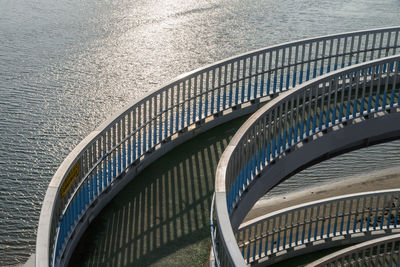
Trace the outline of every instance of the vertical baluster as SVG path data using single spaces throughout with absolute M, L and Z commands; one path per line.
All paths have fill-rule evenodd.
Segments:
M 260 94 L 259 92 L 260 97 L 264 96 L 265 79 L 265 75 L 266 73 L 265 69 L 266 59 L 266 52 L 262 53 L 261 71 L 261 75 L 260 88 Z
M 273 160 L 276 156 L 276 149 L 277 131 L 277 107 L 274 107 L 272 111 L 274 115 L 273 125 L 272 132 L 272 145 L 271 154 Z
M 341 214 L 340 232 L 340 235 L 343 235 L 344 227 L 345 218 L 347 203 L 347 201 L 349 200 L 345 199 L 344 198 L 343 203 Z
M 302 99 L 302 112 L 300 126 L 300 140 L 303 140 L 304 138 L 304 129 L 306 117 L 306 112 L 305 114 L 306 106 L 306 90 L 303 90 Z
M 330 39 L 329 42 L 329 52 L 328 57 L 327 72 L 328 74 L 331 70 L 331 64 L 332 56 L 333 48 L 334 40 L 336 39 Z
M 383 45 L 384 33 L 382 32 L 378 35 L 380 35 L 379 42 L 378 58 L 381 58 L 382 51 L 383 49 Z
M 108 148 L 109 129 L 109 127 L 104 133 L 102 137 L 103 149 L 105 155 L 107 155 L 104 158 L 102 167 L 103 181 L 102 187 L 100 191 L 102 191 L 107 187 L 108 183 L 108 167 L 110 160 L 111 156 L 110 151 Z
M 251 250 L 251 236 L 252 230 L 251 232 L 252 228 L 251 227 L 247 227 L 249 228 L 246 228 L 246 234 L 247 240 L 246 244 L 248 242 L 247 246 L 246 257 L 246 262 L 249 263 L 250 263 L 250 255 L 252 254 L 250 248 Z
M 216 70 L 214 68 L 212 71 L 211 88 L 210 87 L 211 93 L 211 100 L 210 111 L 210 115 L 213 115 L 215 112 L 215 108 L 214 104 L 215 98 L 215 74 Z
M 364 224 L 365 219 L 366 221 L 365 215 L 366 207 L 366 203 L 367 199 L 365 195 L 363 198 L 362 209 L 362 213 L 360 221 L 359 232 L 362 232 L 363 230 Z
M 241 87 L 240 85 L 241 90 L 240 97 L 240 101 L 242 104 L 245 100 L 245 85 L 246 69 L 246 59 L 242 59 L 244 60 L 240 60 L 239 63 L 242 62 L 243 62 L 243 68 L 241 72 L 241 76 L 239 77 L 241 82 Z
M 147 101 L 145 101 L 143 105 L 143 109 L 141 115 L 142 118 L 141 123 L 141 137 L 142 135 L 141 141 L 142 147 L 142 151 L 141 155 L 143 155 L 146 153 L 147 139 Z
M 258 257 L 260 259 L 262 258 L 263 244 L 265 242 L 263 242 L 265 238 L 264 235 L 264 226 L 265 222 L 263 221 L 262 221 L 258 224 L 260 224 L 259 240 Z
M 280 104 L 279 107 L 279 114 L 277 126 L 278 127 L 277 130 L 277 155 L 278 157 L 281 152 L 282 142 L 282 132 L 283 124 L 282 126 L 283 108 L 283 104 Z
M 132 118 L 132 116 L 133 110 L 129 111 L 127 117 L 127 136 L 130 136 L 127 140 L 127 166 L 129 166 L 132 162 L 132 136 L 131 138 L 132 132 L 133 134 L 131 122 Z
M 277 220 L 277 231 L 276 229 L 277 236 L 276 247 L 276 251 L 279 252 L 280 250 L 280 245 L 282 230 L 282 214 L 281 214 L 276 217 L 278 217 Z
M 381 106 L 380 103 L 380 93 L 381 81 L 383 65 L 380 65 L 376 67 L 376 74 L 378 74 L 378 82 L 377 89 L 375 97 L 375 112 L 379 110 Z
M 302 44 L 301 47 L 302 53 L 301 51 L 300 67 L 300 71 L 299 84 L 302 84 L 303 83 L 304 69 L 304 62 L 305 52 L 306 44 Z
M 192 124 L 196 123 L 197 113 L 197 108 L 199 96 L 197 85 L 198 77 L 200 76 L 196 75 L 194 76 L 193 77 L 193 82 L 190 83 L 190 88 L 191 88 L 190 92 L 192 99 L 191 103 L 189 104 L 191 108 L 191 119 L 190 124 Z M 190 116 L 189 114 L 188 116 Z
M 370 34 L 365 34 L 366 37 L 365 38 L 364 52 L 363 55 L 363 62 L 366 62 L 367 58 L 367 53 L 369 44 Z
M 286 48 L 282 48 L 282 57 L 280 63 L 281 61 L 280 74 L 281 72 L 280 76 L 279 87 L 279 91 L 282 92 L 283 88 L 283 83 L 284 83 L 283 79 L 285 75 L 285 60 Z
M 271 240 L 270 253 L 273 254 L 274 252 L 275 238 L 276 228 L 275 230 L 276 224 L 276 217 L 275 215 L 272 219 Z
M 199 89 L 200 93 L 199 110 L 199 121 L 201 121 L 201 119 L 206 117 L 205 114 L 205 108 L 203 111 L 203 100 L 205 104 L 205 101 L 206 97 L 207 97 L 205 92 L 204 91 L 204 86 L 203 88 L 204 80 L 204 75 L 202 72 L 200 76 L 200 82 L 199 80 L 200 85 Z
M 376 48 L 375 49 L 376 39 L 376 33 L 373 33 L 372 47 L 371 48 L 372 52 L 371 50 L 370 60 L 373 60 L 374 59 L 374 55 Z M 371 67 L 369 70 L 369 74 L 371 69 Z
M 316 44 L 315 55 L 313 69 L 313 73 L 312 77 L 315 78 L 316 78 L 317 74 L 318 64 L 320 58 L 319 57 L 319 43 L 321 42 L 317 41 L 315 42 Z
M 293 120 L 292 129 L 291 133 L 293 130 L 293 143 L 296 144 L 298 140 L 298 129 L 299 111 L 299 94 L 298 94 L 291 96 L 291 100 L 292 110 L 291 114 L 293 114 Z
M 251 86 L 252 82 L 253 68 L 253 56 L 250 57 L 249 69 L 247 88 L 247 101 L 250 101 L 251 97 Z M 245 62 L 247 61 L 246 59 Z
M 321 64 L 320 68 L 320 72 L 319 74 L 320 76 L 323 75 L 325 66 L 325 59 L 326 55 L 325 57 L 326 50 L 327 40 L 323 40 L 322 51 Z
M 297 246 L 300 240 L 299 238 L 300 228 L 300 209 L 297 209 L 296 215 L 297 213 L 296 220 L 296 228 L 295 241 L 295 245 Z
M 311 220 L 311 218 L 308 218 L 308 212 L 307 212 L 309 208 L 307 208 L 303 210 L 304 215 L 302 225 L 302 229 L 301 244 L 304 244 L 305 242 L 305 237 L 307 224 L 305 224 Z
M 354 41 L 355 37 L 353 34 L 351 37 L 350 46 L 349 55 L 349 59 L 348 66 L 351 66 L 352 64 L 353 51 L 354 45 Z M 357 65 L 357 62 L 356 63 Z M 350 76 L 351 78 L 351 75 Z
M 357 197 L 356 201 L 355 212 L 353 220 L 353 226 L 352 233 L 355 233 L 357 229 L 357 225 L 358 217 L 360 209 L 360 201 L 361 197 Z
M 179 122 L 180 122 L 179 117 L 181 112 L 180 111 L 182 107 L 182 105 L 180 101 L 180 97 L 181 89 L 180 84 L 182 83 L 178 82 L 176 88 L 177 88 L 176 95 L 174 95 L 172 96 L 176 98 L 176 102 L 174 102 L 175 116 L 175 124 L 174 122 L 175 129 L 174 133 L 176 133 L 178 132 L 180 127 Z
M 336 46 L 334 66 L 334 70 L 337 70 L 338 69 L 340 53 L 341 43 L 342 38 L 338 36 Z
M 122 123 L 120 119 L 117 123 L 116 128 L 116 139 L 115 146 L 117 146 L 116 152 L 117 154 L 118 159 L 117 164 L 118 165 L 117 170 L 117 174 L 114 176 L 118 176 L 121 172 L 122 168 L 122 151 L 121 151 L 123 148 L 121 142 L 122 131 L 121 130 Z
M 393 212 L 393 208 L 395 208 L 395 196 L 393 193 L 390 195 L 389 210 L 387 214 L 387 219 L 386 228 L 389 229 L 394 227 L 391 227 L 392 218 L 393 218 L 392 214 Z
M 348 235 L 350 232 L 350 226 L 352 214 L 353 204 L 354 199 L 349 199 L 350 204 L 349 207 L 347 219 L 347 223 L 346 232 Z M 357 209 L 357 206 L 356 207 Z
M 294 87 L 296 86 L 297 78 L 297 69 L 298 61 L 299 45 L 296 45 L 295 48 L 295 56 L 293 62 L 294 67 L 293 68 L 293 74 L 292 83 L 292 87 Z M 290 67 L 289 69 L 289 74 L 290 72 Z M 291 60 L 290 56 L 289 59 L 290 60 Z M 291 49 L 290 50 L 291 52 Z M 299 83 L 300 85 L 300 82 Z
M 276 49 L 278 50 L 275 50 L 275 63 L 274 72 L 273 89 L 273 93 L 276 93 L 277 85 L 278 74 L 279 62 L 279 55 L 280 49 Z
M 393 47 L 393 53 L 392 53 L 393 55 L 396 54 L 397 49 L 399 46 L 398 42 L 399 38 L 399 30 L 396 30 L 395 39 Z
M 363 86 L 361 98 L 360 109 L 360 115 L 363 115 L 364 113 L 364 107 L 366 94 L 365 96 L 367 80 L 367 69 L 365 68 L 364 67 L 361 71 L 362 74 L 359 74 L 363 76 Z
M 286 150 L 287 140 L 288 122 L 288 109 L 289 101 L 285 101 L 284 106 L 285 104 L 284 119 L 282 127 L 283 134 L 282 139 L 282 148 L 284 152 Z
M 335 79 L 334 96 L 334 101 L 332 111 L 332 121 L 331 119 L 332 125 L 334 125 L 336 124 L 337 106 L 338 92 L 339 83 L 338 78 Z M 342 87 L 345 82 L 344 80 L 343 80 L 342 81 Z M 341 75 L 343 79 L 346 76 L 345 75 Z M 344 86 L 342 89 L 342 93 L 343 95 Z
M 221 81 L 222 73 L 221 75 L 222 67 L 218 67 L 217 69 L 218 71 L 218 75 L 216 83 L 217 85 L 216 93 L 217 99 L 216 108 L 216 112 L 219 113 L 221 109 L 221 89 L 222 91 L 221 85 Z
M 166 134 L 165 132 L 166 138 L 171 137 L 173 133 L 173 128 L 174 122 L 173 124 L 174 113 L 173 115 L 174 109 L 174 86 L 172 86 L 167 90 L 166 95 L 166 102 L 165 106 L 168 111 L 167 110 L 166 123 L 166 129 L 165 127 Z
M 339 119 L 338 117 L 339 122 L 342 122 L 344 114 L 343 116 L 344 103 L 344 97 L 347 90 L 348 98 L 350 98 L 350 93 L 352 84 L 351 83 L 350 81 L 348 85 L 346 85 L 346 78 L 345 78 L 342 83 L 341 86 L 342 87 L 340 91 L 341 91 L 341 95 L 339 109 Z M 345 77 L 348 75 L 344 74 L 343 77 Z M 346 113 L 347 115 L 347 110 Z
M 397 78 L 399 75 L 400 61 L 395 61 L 393 62 L 394 66 L 394 71 L 392 87 L 392 94 L 391 103 L 391 107 L 393 107 L 395 102 L 395 97 L 397 89 L 396 87 L 397 85 Z M 398 106 L 400 106 L 400 89 L 398 94 L 397 101 Z
M 336 204 L 335 212 L 336 210 L 335 215 L 334 224 L 333 235 L 336 236 L 337 234 L 337 229 L 339 217 L 339 212 L 340 200 L 338 200 L 334 203 Z
M 224 76 L 223 89 L 223 97 L 222 106 L 222 110 L 226 110 L 227 98 L 229 92 L 227 91 L 228 79 L 228 69 L 230 65 L 231 64 L 227 64 L 225 65 L 224 66 Z
M 272 65 L 272 58 L 273 52 L 274 51 L 270 50 L 269 55 L 268 65 L 267 72 L 268 70 L 267 86 L 266 85 L 267 89 L 267 95 L 271 94 L 270 93 L 271 81 Z
M 378 219 L 379 204 L 380 200 L 380 196 L 377 195 L 376 197 L 375 210 L 374 216 L 373 229 L 376 230 Z
M 205 118 L 208 117 L 208 110 L 209 94 L 209 71 L 206 72 L 206 76 L 205 85 L 206 85 L 205 90 L 205 111 L 204 109 Z
M 284 216 L 284 220 L 283 229 L 284 232 L 283 235 L 282 248 L 285 249 L 286 249 L 287 245 L 287 238 L 288 224 L 287 226 L 288 222 L 288 213 L 285 213 L 281 216 Z
M 187 116 L 186 123 L 186 127 L 188 127 L 191 123 L 191 115 L 192 105 L 194 105 L 194 100 L 192 100 L 192 89 L 193 91 L 192 84 L 192 78 L 189 78 L 187 82 L 188 82 L 188 86 L 186 90 L 187 99 L 186 102 L 186 112 Z M 193 92 L 193 96 L 195 95 Z
M 341 63 L 341 68 L 344 68 L 346 65 L 346 61 L 347 49 L 348 39 L 347 35 L 344 39 L 343 51 Z M 349 53 L 349 57 L 350 59 L 350 55 Z
M 329 238 L 331 235 L 332 222 L 333 210 L 333 201 L 330 201 L 329 206 L 329 218 L 327 227 L 326 236 Z
M 115 149 L 116 139 L 116 125 L 113 125 L 112 128 L 112 133 L 110 128 L 109 143 L 109 151 L 112 151 L 111 154 L 112 155 L 109 162 L 109 176 L 110 174 L 109 181 L 116 177 L 116 159 L 117 157 L 116 152 L 118 150 L 113 150 L 114 147 Z M 112 162 L 112 166 L 111 168 L 111 164 Z
M 391 70 L 390 66 L 390 62 L 386 63 L 383 63 L 385 67 L 386 65 L 390 67 L 387 68 L 386 74 L 385 85 L 383 99 L 382 104 L 382 108 L 385 109 L 386 109 L 387 104 L 388 91 L 389 85 L 389 81 L 391 74 L 390 75 Z
M 184 81 L 183 80 L 182 85 L 179 95 L 181 95 L 181 104 L 179 105 L 180 111 L 180 126 L 179 130 L 181 131 L 184 129 L 185 125 L 185 109 L 186 111 L 185 105 L 186 101 L 185 96 L 186 86 L 186 82 Z
M 320 235 L 319 235 L 321 240 L 322 238 L 323 240 L 324 235 L 326 220 L 326 208 L 327 204 L 326 202 L 323 204 L 322 215 L 319 219 L 321 220 L 321 224 Z
M 235 95 L 235 105 L 236 107 L 239 103 L 239 98 L 240 82 L 240 60 L 236 60 L 238 61 L 235 61 L 236 65 L 236 74 Z
M 233 93 L 234 87 L 233 89 L 234 73 L 234 66 L 235 66 L 234 62 L 231 62 L 230 64 L 230 68 L 229 85 L 228 89 L 229 91 L 229 95 L 228 108 L 232 108 L 233 104 Z
M 313 220 L 315 206 L 312 206 L 308 209 L 310 209 L 310 214 L 308 222 L 309 226 L 308 224 L 308 242 L 311 242 L 311 238 L 313 230 L 312 225 L 313 227 L 313 222 L 314 218 Z
M 307 64 L 306 76 L 306 80 L 307 82 L 310 78 L 311 64 L 312 57 L 311 59 L 312 52 L 312 48 L 314 44 L 314 42 L 310 42 L 309 45 L 308 55 Z M 315 60 L 314 58 L 313 60 Z
M 313 236 L 314 241 L 317 240 L 318 233 L 319 221 L 321 220 L 320 215 L 320 205 L 318 205 L 314 208 L 316 208 L 315 218 L 314 231 L 314 238 Z M 323 223 L 322 221 L 321 226 Z
M 254 81 L 253 92 L 253 99 L 256 99 L 257 97 L 258 84 L 259 74 L 259 68 L 260 58 L 259 60 L 260 54 L 257 54 L 256 57 L 255 75 Z M 261 96 L 261 91 L 259 95 Z
M 361 49 L 362 37 L 364 35 L 360 34 L 356 36 L 358 37 L 357 41 L 358 40 L 357 44 L 356 57 L 356 64 L 360 63 L 360 53 Z
M 287 101 L 290 101 L 290 110 L 289 115 L 290 113 L 290 118 L 288 128 L 289 126 L 288 139 L 288 145 L 289 147 L 292 146 L 293 136 L 293 131 L 295 122 L 295 118 L 294 114 L 295 110 L 294 105 L 294 98 L 293 96 Z
M 294 221 L 294 217 L 295 211 L 292 210 L 290 213 L 290 225 L 289 238 L 288 247 L 290 248 L 292 247 L 293 239 L 293 235 Z
M 160 104 L 159 94 L 157 94 L 152 97 L 153 104 L 152 109 L 153 113 L 151 121 L 152 131 L 153 134 L 151 147 L 153 148 L 156 146 L 157 142 L 157 137 L 158 129 L 160 114 L 158 111 L 158 107 Z

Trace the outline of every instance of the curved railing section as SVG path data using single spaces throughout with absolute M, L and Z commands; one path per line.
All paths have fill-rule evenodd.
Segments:
M 217 167 L 215 189 L 215 204 L 218 226 L 216 237 L 218 260 L 223 265 L 245 266 L 245 262 L 234 235 L 235 222 L 232 229 L 231 217 L 236 215 L 238 205 L 245 199 L 246 193 L 263 173 L 266 169 L 271 168 L 288 155 L 301 148 L 323 137 L 329 131 L 338 130 L 348 124 L 355 124 L 360 123 L 376 114 L 383 116 L 391 112 L 395 112 L 400 103 L 399 92 L 400 55 L 359 64 L 335 71 L 305 83 L 275 98 L 251 116 L 237 132 L 224 152 Z M 253 204 L 256 200 L 253 194 L 249 194 Z M 263 177 L 263 179 L 271 179 L 276 177 Z M 291 166 L 281 166 L 286 169 Z
M 258 50 L 228 59 L 183 75 L 165 86 L 148 94 L 104 123 L 84 139 L 68 156 L 61 165 L 52 179 L 46 193 L 39 221 L 36 245 L 36 266 L 56 266 L 63 263 L 65 252 L 73 239 L 80 238 L 76 230 L 82 220 L 96 204 L 100 196 L 105 195 L 129 172 L 132 177 L 141 168 L 172 147 L 175 141 L 189 134 L 196 134 L 195 130 L 209 124 L 210 118 L 220 122 L 245 113 L 241 111 L 251 106 L 255 109 L 260 102 L 267 101 L 279 93 L 325 73 L 360 62 L 395 54 L 400 46 L 399 27 L 387 28 L 332 35 L 282 44 Z
M 321 259 L 307 265 L 306 267 L 340 266 L 400 266 L 400 234 L 396 234 L 375 239 L 347 248 L 331 254 Z
M 400 205 L 400 189 L 346 195 L 303 204 L 268 214 L 243 224 L 235 234 L 239 248 L 246 263 L 254 264 L 259 260 L 275 259 L 277 253 L 283 254 L 293 252 L 295 247 L 305 245 L 304 248 L 309 248 L 307 252 L 316 251 L 320 245 L 326 247 L 326 243 L 333 243 L 336 237 L 336 246 L 346 244 L 364 239 L 371 238 L 374 232 L 384 230 L 386 234 L 400 227 L 399 209 Z M 297 256 L 300 250 L 296 250 Z

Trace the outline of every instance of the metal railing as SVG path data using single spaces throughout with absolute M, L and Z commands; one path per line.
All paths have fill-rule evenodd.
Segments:
M 348 242 L 344 239 L 350 239 L 359 233 L 363 233 L 370 236 L 372 232 L 379 230 L 388 230 L 395 229 L 400 227 L 399 209 L 400 205 L 400 189 L 354 194 L 325 199 L 292 207 L 265 215 L 243 224 L 235 234 L 238 245 L 243 257 L 248 264 L 255 262 L 266 257 L 276 257 L 276 253 L 284 251 L 288 251 L 292 248 L 303 245 L 311 245 L 315 243 L 323 244 L 323 242 L 315 242 L 321 240 L 329 242 L 336 237 L 342 236 L 341 242 Z
M 395 54 L 400 46 L 399 27 L 387 28 L 340 34 L 292 42 L 265 48 L 228 59 L 183 75 L 165 86 L 148 94 L 140 100 L 135 102 L 88 135 L 66 158 L 53 177 L 47 190 L 40 215 L 36 245 L 36 266 L 58 265 L 65 252 L 67 245 L 78 236 L 74 232 L 81 219 L 85 216 L 89 208 L 95 205 L 99 196 L 106 194 L 118 179 L 141 164 L 156 159 L 149 156 L 186 132 L 203 126 L 209 117 L 215 118 L 225 115 L 224 110 L 235 112 L 245 106 L 255 104 L 262 100 L 269 100 L 279 93 L 325 73 L 360 62 Z
M 399 266 L 400 262 L 400 234 L 397 234 L 383 237 L 368 241 L 362 243 L 339 251 L 322 258 L 307 265 L 306 267 L 339 266 Z
M 244 266 L 245 262 L 237 244 L 231 244 L 235 240 L 233 230 L 230 226 L 230 216 L 242 199 L 249 187 L 262 172 L 279 158 L 286 157 L 287 151 L 291 151 L 303 145 L 303 141 L 312 142 L 320 137 L 319 133 L 323 133 L 336 126 L 345 124 L 350 121 L 354 123 L 362 123 L 366 116 L 383 111 L 383 116 L 387 110 L 394 110 L 400 103 L 399 81 L 400 63 L 400 55 L 398 55 L 349 67 L 327 74 L 303 84 L 288 92 L 282 94 L 264 106 L 249 118 L 237 132 L 224 152 L 217 168 L 215 189 L 217 197 L 215 201 L 218 226 L 218 232 L 213 234 L 218 241 L 217 245 L 218 256 L 228 258 L 227 265 Z

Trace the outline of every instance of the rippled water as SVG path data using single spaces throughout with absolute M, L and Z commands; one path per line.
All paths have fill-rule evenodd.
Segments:
M 290 40 L 339 32 L 396 25 L 400 25 L 400 4 L 398 0 L 380 1 L 364 0 L 346 1 L 342 0 L 330 1 L 293 0 L 285 1 L 260 0 L 206 1 L 181 0 L 177 1 L 79 0 L 0 0 L 0 230 L 0 265 L 13 264 L 25 261 L 34 250 L 36 230 L 41 204 L 48 183 L 57 167 L 72 148 L 87 134 L 112 113 L 152 89 L 182 73 L 227 57 L 253 49 Z M 345 173 L 334 169 L 331 161 L 307 171 L 300 181 L 305 179 L 311 181 L 321 179 L 320 174 L 330 171 L 332 178 L 368 170 L 376 158 L 380 158 L 379 169 L 398 164 L 400 143 L 396 142 L 377 147 L 374 152 L 353 154 L 346 159 L 342 158 Z M 289 185 L 295 187 L 300 186 L 298 182 Z

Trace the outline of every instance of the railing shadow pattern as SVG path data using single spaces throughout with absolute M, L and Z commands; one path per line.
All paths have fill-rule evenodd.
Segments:
M 233 135 L 246 118 L 240 118 L 217 127 L 178 147 L 158 160 L 139 175 L 105 208 L 91 224 L 71 260 L 70 266 L 148 266 L 152 264 L 163 266 L 202 266 L 209 257 L 209 210 L 214 189 L 214 177 L 216 166 L 220 156 Z

